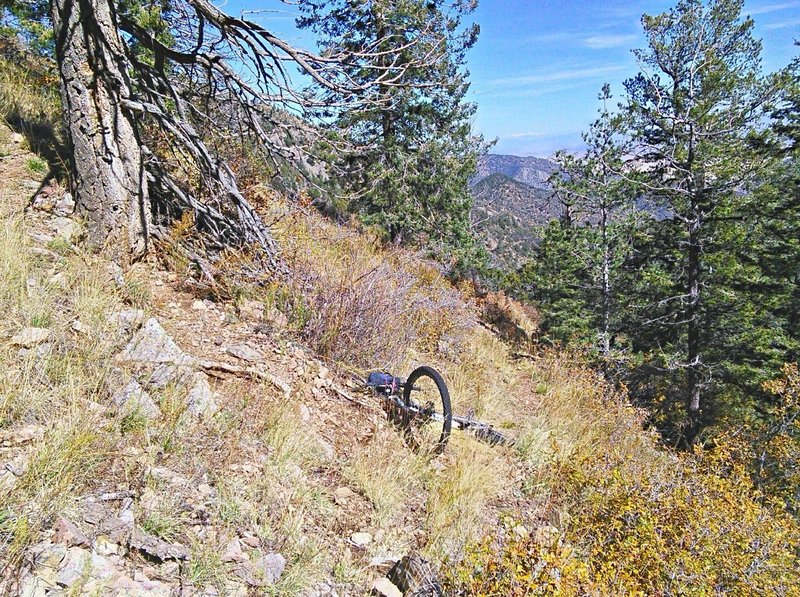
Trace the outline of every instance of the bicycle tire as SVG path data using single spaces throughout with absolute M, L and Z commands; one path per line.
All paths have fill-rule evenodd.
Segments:
M 442 453 L 450 436 L 453 415 L 449 393 L 443 377 L 434 369 L 427 366 L 420 366 L 412 372 L 406 381 L 403 391 L 403 401 L 407 406 L 421 410 L 426 414 L 419 415 L 409 408 L 405 409 L 403 415 L 403 423 L 409 443 L 419 451 L 435 454 Z M 439 434 L 437 422 L 430 416 L 431 412 L 440 415 L 442 419 L 441 431 Z M 432 403 L 428 404 L 415 398 L 413 392 L 426 392 L 422 399 Z M 442 403 L 440 412 L 437 402 Z

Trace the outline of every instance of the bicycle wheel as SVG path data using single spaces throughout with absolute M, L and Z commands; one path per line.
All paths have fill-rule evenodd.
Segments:
M 425 453 L 438 454 L 443 451 L 448 440 L 452 425 L 452 409 L 448 390 L 442 376 L 431 367 L 421 366 L 411 373 L 405 384 L 403 392 L 403 400 L 406 406 L 403 413 L 403 423 L 409 443 L 417 450 Z

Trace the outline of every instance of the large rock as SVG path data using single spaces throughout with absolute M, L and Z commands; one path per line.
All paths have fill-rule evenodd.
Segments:
M 159 408 L 146 391 L 140 385 L 135 379 L 131 379 L 126 385 L 113 394 L 112 401 L 124 415 L 136 413 L 150 419 L 161 417 L 161 412 Z
M 203 373 L 195 373 L 192 386 L 189 389 L 186 399 L 188 412 L 193 415 L 198 416 L 210 416 L 217 412 L 218 408 L 217 399 L 217 395 L 212 391 L 208 382 L 208 376 Z
M 226 353 L 239 359 L 251 362 L 259 362 L 263 360 L 263 355 L 257 350 L 243 344 L 233 345 L 226 348 Z
M 88 548 L 90 545 L 89 540 L 77 526 L 63 516 L 59 516 L 56 520 L 54 527 L 54 533 L 51 539 L 52 542 L 66 545 L 68 547 L 79 547 Z
M 162 561 L 171 560 L 186 560 L 190 557 L 187 549 L 181 545 L 169 543 L 152 535 L 146 533 L 137 527 L 134 529 L 129 542 L 130 547 L 138 550 L 149 556 L 154 557 Z
M 122 352 L 119 358 L 123 361 L 154 364 L 167 363 L 191 366 L 195 360 L 183 351 L 166 332 L 155 318 L 150 318 L 134 336 Z

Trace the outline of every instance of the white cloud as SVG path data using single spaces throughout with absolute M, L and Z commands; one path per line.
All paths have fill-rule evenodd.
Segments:
M 629 46 L 639 40 L 639 36 L 635 34 L 613 34 L 611 35 L 595 35 L 584 39 L 584 44 L 591 49 L 604 49 L 625 46 Z
M 496 87 L 522 87 L 562 81 L 579 80 L 595 80 L 609 74 L 613 74 L 627 69 L 627 67 L 622 65 L 608 65 L 604 66 L 580 68 L 566 68 L 556 71 L 527 75 L 497 79 L 489 83 Z
M 764 25 L 764 30 L 777 30 L 791 27 L 795 27 L 800 26 L 800 18 L 792 20 L 781 22 Z
M 753 16 L 761 14 L 766 14 L 779 11 L 800 7 L 800 2 L 796 1 L 788 2 L 764 5 L 751 8 L 745 8 L 744 13 Z

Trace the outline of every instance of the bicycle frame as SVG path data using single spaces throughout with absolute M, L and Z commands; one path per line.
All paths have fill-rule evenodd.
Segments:
M 391 406 L 405 413 L 411 413 L 413 419 L 421 417 L 441 423 L 446 419 L 431 408 L 421 408 L 413 404 L 408 404 L 403 400 L 402 396 L 406 383 L 401 379 L 390 375 L 392 384 L 367 384 L 384 400 L 389 402 Z M 452 422 L 456 429 L 474 432 L 476 438 L 492 445 L 501 445 L 512 446 L 516 443 L 515 439 L 505 436 L 490 424 L 478 421 L 468 417 L 452 415 Z

